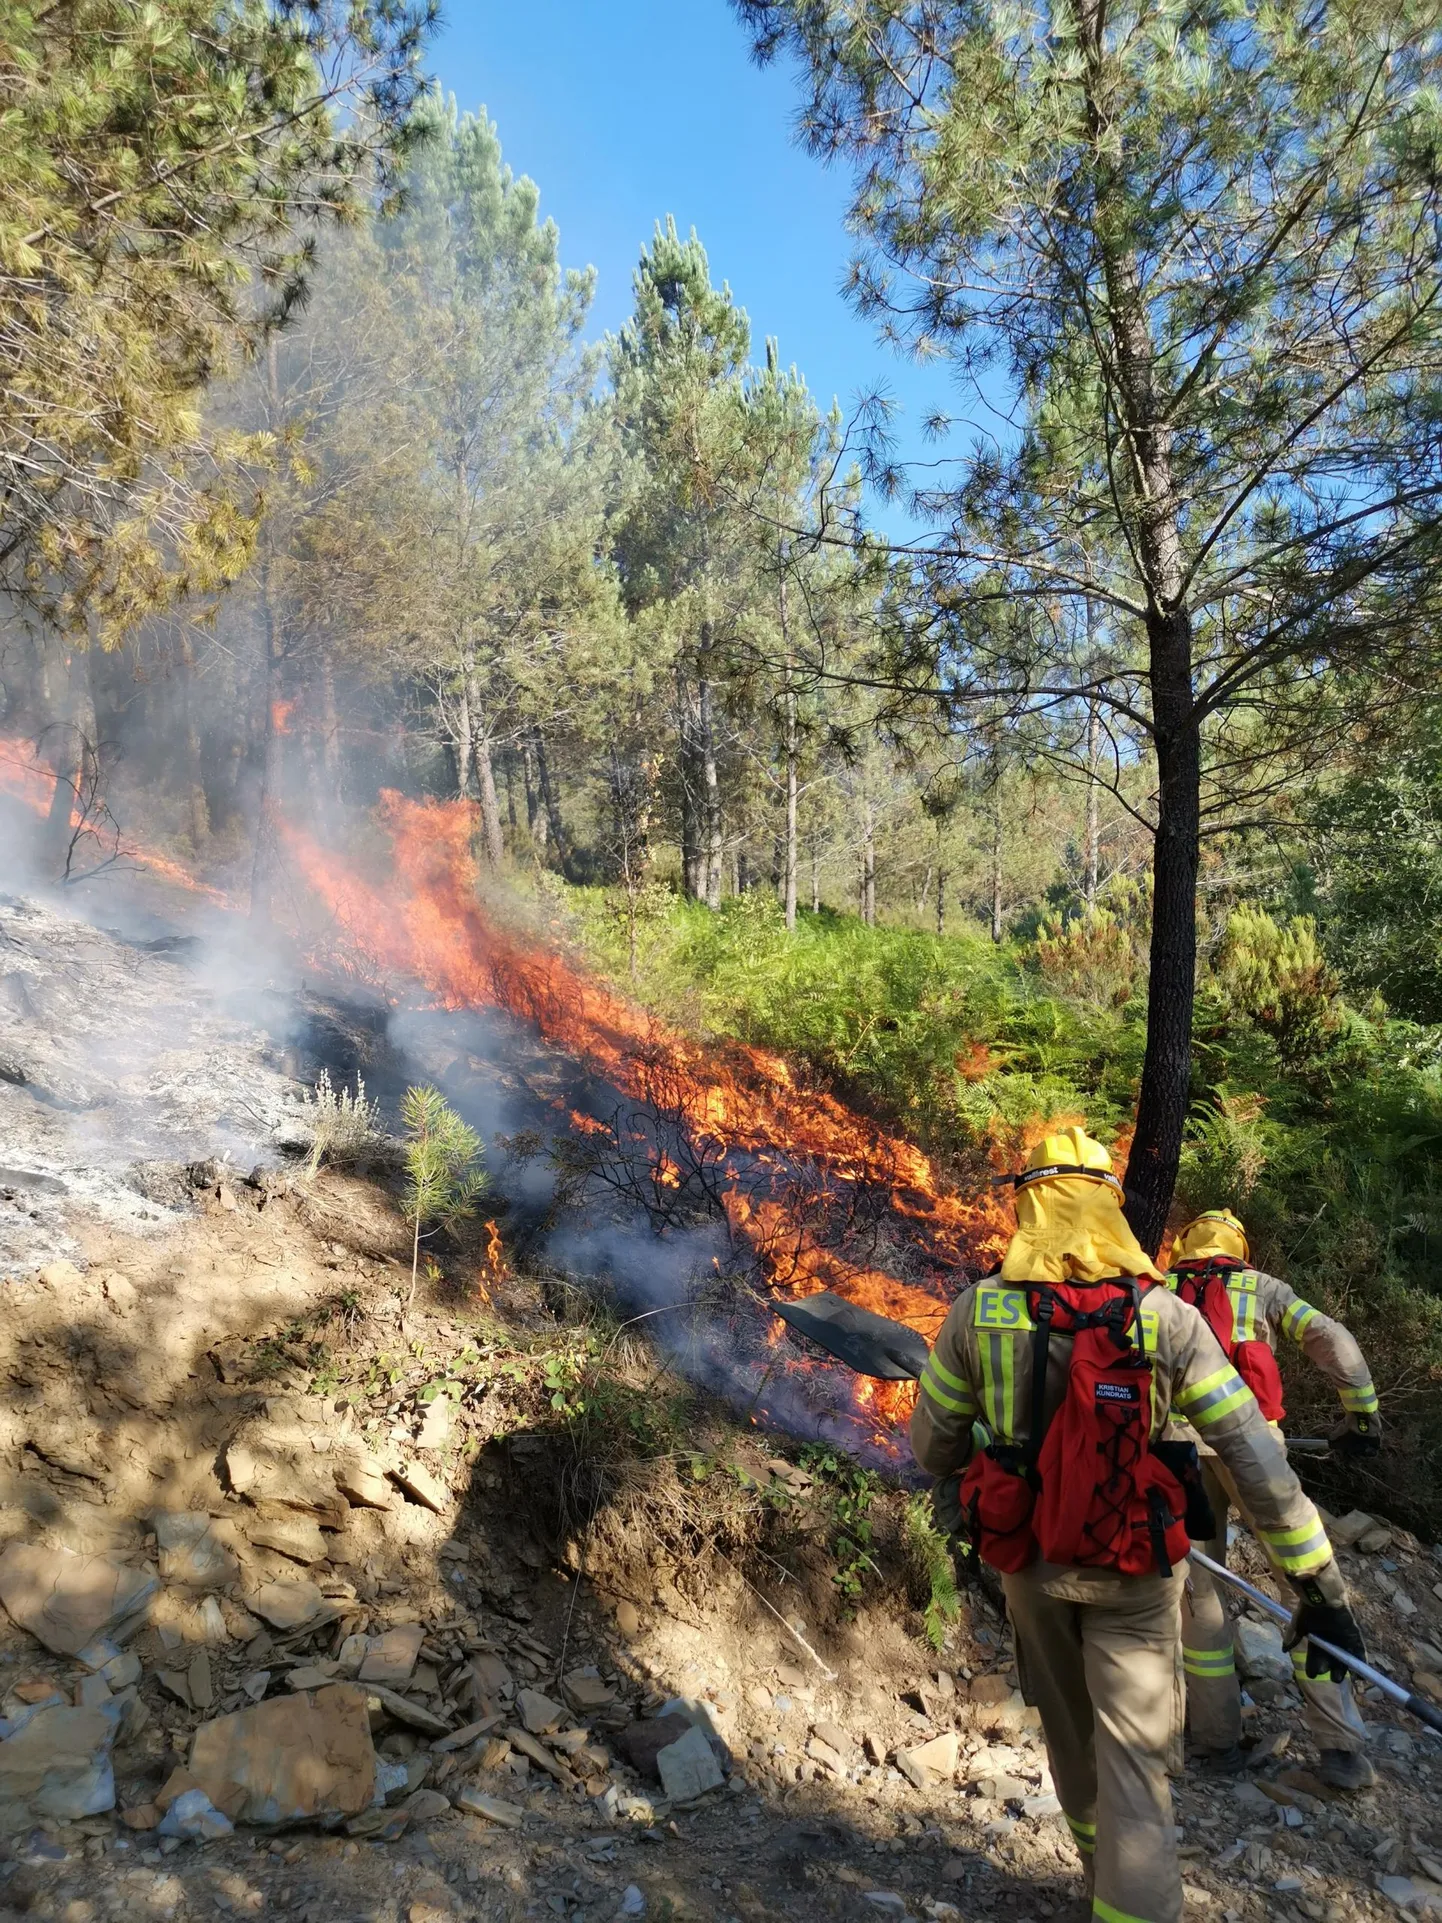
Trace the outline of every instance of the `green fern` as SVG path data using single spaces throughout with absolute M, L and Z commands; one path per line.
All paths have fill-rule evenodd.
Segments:
M 923 1606 L 925 1635 L 931 1648 L 939 1654 L 944 1646 L 948 1629 L 960 1620 L 961 1606 L 951 1548 L 946 1538 L 936 1527 L 929 1496 L 920 1492 L 909 1499 L 904 1513 L 903 1538 L 912 1569 L 927 1598 Z

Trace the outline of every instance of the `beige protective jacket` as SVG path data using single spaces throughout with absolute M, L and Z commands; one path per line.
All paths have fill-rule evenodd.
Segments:
M 1283 1447 L 1197 1309 L 1155 1284 L 1141 1296 L 1142 1333 L 1153 1362 L 1152 1436 L 1161 1437 L 1172 1415 L 1189 1421 L 1230 1471 L 1274 1562 L 1294 1580 L 1315 1579 L 1328 1599 L 1343 1600 L 1345 1590 L 1320 1518 L 1287 1462 Z M 961 1470 L 988 1440 L 1016 1445 L 1028 1439 L 1031 1398 L 1032 1323 L 1025 1288 L 990 1277 L 966 1288 L 953 1303 L 922 1376 L 910 1433 L 916 1459 L 937 1478 Z M 1049 1422 L 1064 1394 L 1072 1344 L 1068 1336 L 1052 1334 L 1044 1407 Z
M 1280 1334 L 1286 1333 L 1333 1385 L 1346 1414 L 1376 1417 L 1379 1403 L 1367 1363 L 1356 1341 L 1346 1327 L 1301 1299 L 1285 1281 L 1266 1273 L 1247 1268 L 1227 1272 L 1227 1292 L 1232 1305 L 1235 1342 L 1265 1340 L 1275 1353 Z M 1169 1287 L 1176 1288 L 1176 1271 L 1168 1276 Z

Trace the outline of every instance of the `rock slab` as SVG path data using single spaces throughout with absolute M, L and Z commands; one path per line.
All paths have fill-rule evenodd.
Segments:
M 12 1543 L 0 1558 L 0 1600 L 13 1620 L 55 1653 L 73 1657 L 98 1637 L 105 1636 L 140 1615 L 157 1591 L 157 1580 L 101 1554 L 82 1555 L 65 1549 Z
M 62 1705 L 38 1709 L 16 1733 L 0 1744 L 0 1829 L 13 1832 L 40 1817 L 72 1821 L 113 1809 L 115 1788 L 110 1752 L 119 1722 L 118 1707 L 71 1707 Z
M 370 1734 L 366 1691 L 350 1684 L 333 1684 L 314 1693 L 275 1698 L 200 1726 L 193 1741 L 188 1774 L 217 1807 L 233 1813 L 235 1820 L 258 1824 L 291 1823 L 352 1816 L 371 1805 L 376 1789 L 376 1758 Z
M 664 1794 L 674 1802 L 689 1801 L 723 1785 L 724 1776 L 710 1743 L 701 1730 L 691 1725 L 681 1737 L 659 1750 L 655 1761 Z

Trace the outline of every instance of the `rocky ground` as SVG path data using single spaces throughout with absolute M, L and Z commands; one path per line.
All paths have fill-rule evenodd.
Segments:
M 659 1553 L 589 1572 L 585 1545 L 552 1537 L 531 1488 L 556 1437 L 538 1427 L 524 1357 L 502 1331 L 546 1319 L 536 1288 L 493 1272 L 465 1302 L 437 1289 L 400 1334 L 402 1227 L 383 1191 L 355 1179 L 233 1181 L 213 1166 L 194 1171 L 197 1213 L 144 1236 L 77 1222 L 78 1259 L 12 1284 L 0 1350 L 5 1376 L 0 1597 L 5 1602 L 0 1903 L 62 1922 L 277 1912 L 304 1918 L 567 1917 L 1049 1917 L 1080 1892 L 1031 1713 L 1014 1692 L 1004 1632 L 979 1601 L 935 1658 L 903 1593 L 879 1582 L 851 1620 L 823 1593 L 799 1504 L 791 1582 L 785 1550 L 753 1585 L 720 1558 L 701 1581 Z M 1442 1873 L 1432 1742 L 1369 1704 L 1379 1789 L 1342 1802 L 1316 1782 L 1289 1685 L 1257 1677 L 1251 1723 L 1266 1763 L 1238 1786 L 1178 1785 L 1191 1916 L 1365 1918 L 1422 1907 Z M 1377 1649 L 1400 1677 L 1435 1668 L 1442 1571 L 1418 1544 L 1380 1528 L 1345 1555 Z M 804 1495 L 807 1473 L 738 1436 L 736 1460 Z
M 245 1116 L 272 1142 L 297 1108 L 283 1053 L 214 982 L 201 994 L 144 935 L 113 938 L 13 902 L 0 915 L 0 1195 L 5 1307 L 0 1339 L 0 1912 L 62 1923 L 281 1914 L 310 1923 L 441 1923 L 442 1918 L 1043 1918 L 1066 1914 L 1081 1890 L 1032 1713 L 1017 1694 L 1004 1626 L 977 1595 L 936 1652 L 927 1644 L 900 1528 L 904 1491 L 873 1494 L 868 1552 L 839 1557 L 836 1523 L 857 1496 L 848 1471 L 708 1405 L 555 1269 L 516 1273 L 481 1231 L 426 1278 L 408 1318 L 408 1233 L 383 1180 L 247 1166 Z M 1348 1800 L 1322 1788 L 1276 1644 L 1258 1622 L 1245 1632 L 1255 1770 L 1236 1785 L 1177 1780 L 1189 1918 L 1337 1922 L 1442 1908 L 1437 1745 L 1380 1701 L 1366 1703 L 1379 1788 Z M 1336 1530 L 1374 1652 L 1395 1676 L 1442 1698 L 1442 1566 L 1406 1532 L 1351 1515 Z M 1235 1559 L 1266 1584 L 1245 1536 Z

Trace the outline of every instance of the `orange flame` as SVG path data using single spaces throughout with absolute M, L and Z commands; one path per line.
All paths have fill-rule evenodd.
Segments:
M 290 734 L 291 728 L 291 719 L 296 705 L 295 701 L 277 697 L 272 700 L 270 708 L 270 717 L 272 732 L 278 735 Z
M 0 737 L 0 791 L 43 817 L 50 812 L 58 778 L 54 770 L 38 759 L 30 743 L 15 737 Z M 124 862 L 133 863 L 190 892 L 201 894 L 219 905 L 230 906 L 225 894 L 198 880 L 181 864 L 155 851 L 124 840 L 119 850 Z M 94 828 L 88 827 L 79 804 L 72 805 L 69 827 L 83 830 L 82 844 L 85 837 L 101 842 Z M 104 852 L 107 859 L 113 850 L 107 845 Z
M 469 803 L 418 802 L 386 790 L 378 810 L 392 842 L 394 873 L 378 888 L 294 827 L 283 830 L 291 858 L 344 937 L 347 967 L 385 982 L 399 972 L 419 982 L 448 1007 L 498 1006 L 525 1019 L 628 1097 L 681 1113 L 692 1144 L 743 1153 L 777 1175 L 776 1195 L 755 1194 L 732 1181 L 723 1201 L 732 1230 L 751 1245 L 777 1292 L 798 1297 L 825 1288 L 934 1337 L 950 1301 L 949 1271 L 988 1265 L 1000 1257 L 1011 1231 L 1010 1205 L 989 1189 L 968 1198 L 948 1189 L 922 1149 L 854 1112 L 825 1092 L 800 1086 L 789 1062 L 764 1050 L 739 1044 L 710 1049 L 649 1016 L 562 955 L 540 947 L 491 918 L 477 893 L 478 872 L 471 848 L 476 812 Z M 788 1195 L 813 1173 L 818 1190 L 860 1185 L 886 1192 L 892 1214 L 906 1227 L 928 1273 L 918 1282 L 858 1264 L 826 1248 Z M 857 1399 L 888 1424 L 903 1419 L 914 1393 L 906 1384 L 872 1384 Z M 662 1155 L 652 1177 L 662 1187 L 680 1186 L 681 1171 Z M 573 1111 L 572 1120 L 586 1132 L 610 1131 Z M 997 1142 L 993 1154 L 998 1167 L 1016 1145 Z

